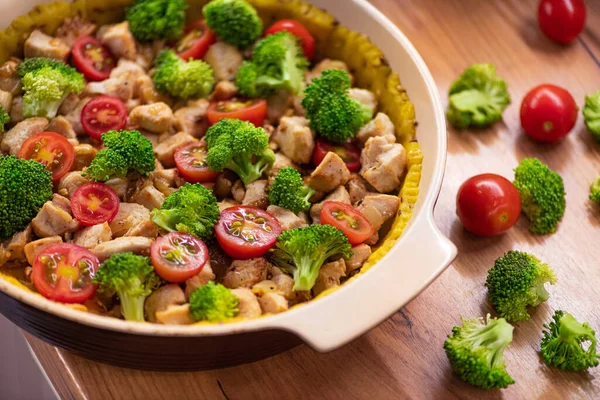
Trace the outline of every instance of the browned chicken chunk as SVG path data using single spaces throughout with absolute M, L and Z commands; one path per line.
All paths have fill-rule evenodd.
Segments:
M 281 207 L 273 205 L 269 205 L 266 211 L 278 220 L 281 225 L 282 231 L 285 231 L 297 228 L 304 227 L 308 226 L 307 221 L 303 218 L 300 217 L 291 211 Z
M 335 287 L 340 285 L 341 278 L 346 276 L 346 266 L 344 261 L 345 260 L 341 259 L 336 261 L 325 264 L 321 267 L 318 277 L 315 284 L 312 289 L 315 296 L 330 288 Z
M 66 17 L 63 22 L 62 26 L 59 27 L 55 35 L 62 40 L 68 47 L 72 48 L 77 38 L 81 36 L 89 36 L 93 34 L 96 29 L 96 25 L 87 20 L 84 19 L 77 15 L 73 17 Z
M 151 104 L 138 106 L 133 109 L 129 115 L 130 123 L 151 132 L 158 133 L 168 132 L 174 122 L 174 117 L 171 109 L 166 103 L 161 102 Z
M 185 132 L 180 132 L 174 135 L 169 135 L 168 138 L 162 141 L 156 146 L 154 147 L 154 151 L 158 160 L 166 168 L 171 168 L 175 166 L 174 157 L 175 150 L 179 147 L 185 144 L 197 140 L 192 136 Z
M 226 80 L 222 80 L 217 83 L 212 94 L 210 99 L 213 101 L 218 101 L 229 100 L 236 96 L 238 90 L 236 86 L 233 82 Z
M 314 134 L 309 127 L 309 121 L 303 117 L 285 117 L 281 119 L 280 124 L 273 138 L 273 139 L 279 146 L 282 153 L 294 162 L 303 163 L 310 163 L 315 144 Z
M 13 99 L 13 95 L 9 92 L 0 89 L 0 107 L 1 107 L 8 113 L 12 112 L 11 111 L 12 103 Z
M 268 206 L 269 202 L 267 192 L 268 180 L 258 180 L 253 182 L 246 185 L 246 189 L 245 194 L 242 201 L 242 204 L 260 208 L 265 210 Z
M 226 272 L 223 281 L 223 285 L 232 289 L 240 287 L 245 287 L 250 288 L 257 283 L 261 281 L 266 280 L 269 267 L 270 264 L 263 258 L 254 258 L 247 260 L 234 260 Z
M 39 30 L 37 29 L 33 31 L 25 42 L 24 47 L 24 55 L 26 58 L 37 57 L 43 57 L 50 58 L 62 61 L 66 61 L 67 56 L 70 54 L 71 48 L 60 39 L 47 35 Z
M 153 240 L 147 237 L 135 236 L 121 237 L 105 242 L 99 244 L 91 249 L 91 252 L 98 257 L 101 262 L 105 260 L 114 254 L 126 252 L 131 252 L 140 255 L 149 255 L 150 250 Z
M 397 196 L 389 195 L 372 195 L 366 196 L 357 208 L 372 224 L 376 232 L 377 232 L 386 221 L 395 216 L 400 205 L 400 200 Z
M 61 236 L 52 236 L 32 241 L 28 243 L 24 246 L 24 251 L 27 261 L 32 266 L 39 253 L 51 245 L 63 243 L 63 240 Z
M 11 129 L 6 132 L 2 138 L 2 141 L 0 145 L 1 150 L 8 152 L 12 155 L 16 155 L 25 141 L 30 137 L 38 133 L 43 132 L 48 124 L 48 120 L 46 118 L 36 117 L 34 118 L 30 118 L 18 123 Z
M 363 243 L 352 248 L 353 255 L 349 259 L 345 260 L 346 268 L 346 275 L 353 271 L 361 267 L 370 256 L 372 252 L 371 247 L 368 245 Z
M 174 305 L 168 306 L 166 310 L 162 311 L 155 312 L 156 322 L 167 325 L 189 325 L 195 322 L 192 317 L 190 311 L 190 304 L 183 304 L 181 305 Z
M 23 231 L 15 233 L 8 242 L 5 247 L 6 251 L 10 253 L 10 257 L 9 258 L 11 261 L 24 262 L 26 261 L 26 255 L 24 251 L 26 244 L 32 240 L 32 228 L 29 224 Z
M 378 113 L 375 118 L 359 130 L 356 137 L 363 146 L 371 137 L 382 137 L 389 143 L 396 143 L 395 131 L 395 127 L 387 115 L 383 113 Z
M 96 148 L 89 144 L 79 144 L 74 146 L 75 159 L 73 164 L 72 171 L 81 171 L 89 166 L 95 157 L 98 152 Z
M 399 188 L 403 176 L 406 168 L 406 152 L 403 146 L 398 143 L 390 143 L 383 137 L 373 137 L 367 141 L 361 155 L 361 166 L 360 174 L 378 191 L 382 193 L 387 193 Z
M 283 312 L 288 310 L 289 306 L 288 301 L 282 294 L 274 292 L 269 292 L 258 298 L 263 314 L 275 314 Z
M 107 25 L 100 28 L 97 34 L 98 39 L 109 48 L 113 55 L 119 58 L 125 58 L 131 60 L 135 60 L 137 56 L 136 43 L 129 29 L 129 23 L 126 21 L 112 25 Z
M 0 66 L 0 89 L 4 91 L 8 92 L 14 96 L 21 94 L 22 90 L 20 77 L 17 72 L 17 67 L 20 62 L 14 59 L 10 59 Z
M 346 204 L 351 204 L 350 197 L 348 192 L 344 186 L 340 186 L 337 188 L 327 196 L 326 196 L 324 200 L 318 203 L 313 204 L 310 210 L 310 215 L 312 219 L 313 224 L 320 224 L 320 215 L 323 205 L 325 201 L 333 201 L 340 202 Z
M 207 261 L 202 270 L 196 275 L 186 280 L 185 285 L 185 295 L 187 300 L 189 301 L 191 295 L 198 287 L 206 285 L 210 281 L 214 281 L 216 277 L 211 266 L 210 261 Z
M 217 81 L 228 80 L 232 80 L 236 77 L 237 72 L 243 61 L 243 57 L 239 50 L 235 46 L 219 41 L 211 46 L 207 52 L 204 58 L 205 61 L 212 66 L 215 78 Z
M 120 205 L 119 210 L 113 221 L 110 222 L 110 227 L 113 237 L 147 236 L 152 238 L 158 236 L 158 229 L 154 223 L 150 220 L 150 211 L 145 207 L 139 204 L 122 202 Z
M 70 209 L 69 200 L 59 195 L 55 194 L 52 200 L 46 202 L 31 223 L 35 233 L 39 237 L 61 236 L 68 232 L 75 232 L 80 226 L 78 221 L 73 218 Z
M 318 191 L 325 192 L 329 192 L 341 185 L 345 185 L 350 177 L 350 172 L 341 158 L 333 152 L 329 152 L 313 172 L 307 180 L 307 184 Z
M 231 292 L 237 297 L 239 301 L 238 306 L 239 312 L 238 317 L 245 318 L 256 318 L 262 314 L 261 307 L 257 298 L 255 294 L 250 289 L 239 287 L 241 288 L 232 289 Z
M 206 114 L 209 103 L 206 99 L 201 99 L 193 102 L 189 102 L 187 106 L 179 109 L 174 114 L 175 126 L 178 131 L 184 132 L 196 138 L 200 138 L 204 136 L 209 126 Z
M 84 177 L 80 171 L 75 171 L 73 172 L 69 172 L 63 176 L 60 180 L 58 184 L 58 188 L 57 192 L 61 195 L 66 197 L 71 198 L 76 189 L 90 181 L 85 177 Z
M 108 223 L 104 221 L 104 223 L 86 227 L 76 232 L 75 233 L 73 243 L 86 248 L 90 249 L 101 243 L 109 241 L 112 239 L 112 233 Z
M 146 300 L 144 306 L 144 311 L 147 322 L 157 322 L 156 315 L 157 312 L 165 311 L 169 306 L 186 304 L 186 298 L 184 293 L 178 284 L 169 284 L 156 289 Z

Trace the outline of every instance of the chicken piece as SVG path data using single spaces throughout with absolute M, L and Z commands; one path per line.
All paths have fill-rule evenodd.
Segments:
M 356 173 L 352 173 L 350 178 L 346 185 L 349 195 L 351 204 L 356 205 L 360 201 L 364 199 L 368 194 L 377 194 L 374 189 L 370 186 L 366 180 Z
M 266 211 L 278 220 L 281 225 L 282 231 L 285 231 L 297 228 L 309 226 L 308 225 L 305 220 L 301 218 L 295 214 L 291 211 L 281 207 L 273 205 L 269 205 Z
M 281 118 L 285 116 L 291 116 L 294 114 L 293 107 L 294 95 L 286 91 L 281 91 L 266 98 L 267 102 L 267 112 L 266 121 L 271 124 L 276 125 L 279 123 Z
M 58 29 L 56 33 L 57 38 L 60 38 L 68 47 L 72 48 L 77 38 L 83 36 L 91 36 L 96 29 L 96 25 L 82 18 L 78 15 L 71 17 L 66 17 L 63 22 L 63 23 Z
M 343 259 L 339 259 L 339 260 L 325 264 L 320 269 L 318 277 L 312 290 L 315 296 L 330 288 L 335 287 L 340 285 L 341 278 L 346 276 L 346 267 L 345 263 Z
M 52 196 L 51 201 L 57 206 L 70 214 L 72 214 L 72 212 L 69 199 L 59 194 L 55 193 Z
M 158 228 L 150 219 L 150 211 L 142 205 L 134 203 L 126 203 L 122 202 L 116 216 L 109 224 L 113 237 L 122 237 L 141 236 L 153 238 L 158 235 Z
M 246 288 L 237 288 L 230 291 L 239 299 L 238 308 L 239 310 L 238 317 L 245 318 L 254 318 L 259 317 L 262 313 L 260 304 L 256 296 L 250 289 Z
M 345 260 L 346 270 L 346 274 L 350 274 L 351 272 L 361 268 L 364 263 L 365 263 L 372 253 L 372 248 L 368 245 L 363 243 L 352 248 L 353 255 L 350 258 Z
M 73 166 L 71 171 L 81 171 L 89 166 L 95 157 L 98 152 L 96 148 L 89 144 L 79 144 L 74 146 L 75 157 Z
M 11 129 L 4 134 L 0 146 L 1 150 L 8 152 L 12 155 L 16 155 L 20 149 L 22 145 L 27 139 L 35 134 L 43 132 L 49 121 L 45 118 L 36 117 L 34 118 L 30 118 L 18 123 Z
M 17 66 L 21 62 L 14 59 L 10 59 L 0 66 L 0 90 L 8 92 L 14 96 L 16 96 L 22 93 L 21 79 L 17 72 Z
M 324 200 L 318 203 L 313 204 L 310 209 L 310 215 L 312 219 L 313 224 L 320 224 L 320 215 L 323 205 L 325 201 L 333 201 L 340 202 L 346 204 L 351 204 L 350 200 L 350 196 L 348 192 L 344 186 L 340 186 L 337 188 L 327 196 L 326 196 Z
M 270 265 L 263 257 L 246 260 L 234 260 L 226 272 L 223 278 L 223 285 L 232 289 L 240 287 L 245 287 L 250 288 L 259 282 L 267 279 L 267 273 Z
M 242 181 L 238 179 L 239 180 L 235 181 L 233 185 L 231 190 L 233 199 L 237 202 L 240 203 L 243 201 L 245 196 L 246 190 Z
M 275 314 L 280 313 L 289 309 L 289 304 L 287 299 L 281 294 L 273 292 L 269 292 L 258 298 L 259 303 L 261 307 L 263 314 Z
M 393 191 L 399 187 L 406 168 L 407 158 L 405 149 L 400 143 L 389 143 L 384 137 L 373 137 L 367 141 L 361 155 L 361 166 L 360 175 L 378 191 L 382 193 L 387 193 Z
M 125 58 L 131 60 L 135 60 L 137 56 L 136 43 L 129 29 L 129 25 L 127 21 L 121 23 L 110 25 L 106 25 L 100 28 L 97 34 L 98 39 L 109 48 L 113 55 L 119 58 Z
M 206 285 L 209 281 L 213 281 L 216 279 L 216 275 L 214 273 L 209 260 L 206 263 L 201 271 L 196 275 L 190 278 L 185 281 L 185 296 L 188 302 L 192 294 L 198 287 Z
M 120 59 L 118 62 L 116 67 L 112 70 L 110 74 L 110 78 L 128 82 L 133 83 L 134 93 L 134 97 L 140 97 L 139 89 L 136 85 L 138 81 L 141 77 L 148 77 L 146 71 L 139 65 L 135 62 L 125 59 Z
M 285 298 L 289 300 L 294 300 L 296 297 L 296 293 L 293 289 L 295 283 L 292 277 L 284 273 L 277 267 L 273 267 L 271 271 L 272 275 L 271 279 L 276 285 L 279 292 L 284 295 Z
M 1 107 L 8 113 L 12 112 L 11 111 L 12 104 L 13 100 L 13 95 L 9 92 L 0 89 L 0 107 Z
M 112 97 L 116 97 L 127 103 L 129 101 L 133 98 L 134 90 L 134 82 L 118 79 L 111 78 L 96 82 L 88 82 L 85 87 L 83 94 L 84 96 L 107 95 Z
M 184 132 L 196 138 L 200 138 L 203 137 L 208 129 L 209 125 L 206 115 L 209 104 L 208 100 L 202 99 L 196 100 L 198 101 L 188 103 L 188 106 L 178 109 L 174 114 L 175 126 L 178 131 Z
M 72 109 L 69 113 L 65 114 L 64 117 L 70 122 L 73 129 L 77 135 L 81 135 L 85 134 L 81 122 L 81 114 L 82 110 L 87 103 L 91 100 L 91 97 L 85 97 L 80 99 L 76 107 Z
M 237 179 L 237 176 L 232 172 L 228 170 L 225 170 L 218 176 L 215 182 L 214 194 L 217 199 L 224 199 L 231 196 L 231 191 L 234 183 Z
M 66 197 L 71 198 L 76 189 L 84 184 L 88 183 L 90 181 L 85 177 L 84 177 L 80 171 L 75 171 L 73 172 L 69 172 L 63 176 L 60 180 L 58 184 L 58 188 L 57 192 L 61 195 Z
M 343 61 L 329 59 L 325 59 L 320 62 L 311 70 L 306 73 L 306 83 L 311 84 L 313 79 L 320 78 L 322 72 L 328 69 L 343 70 L 347 72 L 350 76 L 352 83 L 353 79 L 348 67 Z
M 174 122 L 174 117 L 171 108 L 163 102 L 153 103 L 154 104 L 142 105 L 134 108 L 129 115 L 130 124 L 136 125 L 148 131 L 155 133 L 161 133 L 166 132 L 170 129 Z
M 65 210 L 65 205 L 60 202 L 55 200 L 53 196 L 53 201 L 47 201 L 42 207 L 36 216 L 31 222 L 31 224 L 36 235 L 41 238 L 60 235 L 61 236 L 68 232 L 75 232 L 80 226 L 78 221 L 73 218 L 70 211 L 70 207 L 67 202 L 68 211 L 66 208 Z M 63 199 L 69 202 L 69 200 L 63 197 Z M 55 194 L 54 196 L 59 196 Z
M 238 92 L 238 89 L 234 83 L 230 81 L 226 80 L 222 80 L 217 83 L 210 98 L 211 101 L 220 101 L 229 100 L 236 96 Z
M 58 110 L 58 116 L 65 116 L 73 111 L 78 106 L 81 101 L 81 99 L 78 94 L 71 92 L 65 98 L 62 102 Z
M 260 208 L 265 209 L 268 207 L 269 203 L 267 192 L 268 180 L 258 180 L 253 182 L 246 185 L 246 189 L 242 204 Z
M 309 186 L 318 191 L 327 193 L 342 185 L 346 184 L 350 177 L 350 172 L 341 158 L 335 152 L 328 152 L 323 160 L 312 173 L 306 182 Z
M 172 283 L 173 284 L 168 284 L 157 289 L 147 298 L 144 304 L 144 311 L 145 317 L 148 322 L 157 322 L 156 313 L 164 311 L 171 306 L 176 306 L 186 304 L 186 299 L 185 294 L 178 284 Z
M 39 30 L 35 29 L 24 43 L 24 54 L 25 58 L 38 57 L 43 57 L 50 58 L 62 61 L 66 61 L 67 56 L 71 53 L 71 48 L 60 39 L 47 35 Z
M 377 101 L 376 97 L 373 92 L 365 89 L 355 88 L 351 88 L 348 92 L 349 96 L 363 105 L 373 110 L 377 109 Z
M 9 114 L 10 116 L 11 123 L 15 124 L 24 121 L 25 119 L 23 112 L 23 97 L 21 96 L 16 96 L 18 97 L 14 97 L 11 106 Z
M 58 116 L 51 120 L 45 129 L 45 131 L 55 132 L 63 136 L 68 139 L 76 139 L 76 134 L 72 126 L 70 121 L 63 116 Z
M 156 170 L 150 174 L 150 178 L 153 183 L 155 188 L 159 190 L 164 196 L 168 196 L 177 188 L 185 184 L 185 180 L 181 176 L 176 168 L 172 168 L 168 169 Z
M 182 305 L 173 305 L 169 306 L 166 310 L 157 312 L 155 314 L 157 323 L 168 325 L 189 325 L 195 322 L 191 315 L 190 310 L 190 304 L 184 304 Z
M 153 61 L 158 55 L 166 46 L 166 40 L 155 40 L 149 43 L 137 43 L 137 56 L 135 62 L 139 65 L 146 70 L 150 69 L 152 67 Z
M 212 66 L 214 72 L 215 80 L 219 81 L 228 80 L 232 80 L 236 77 L 237 72 L 243 61 L 243 57 L 239 50 L 236 47 L 224 42 L 219 41 L 212 45 L 207 52 L 204 58 L 205 61 Z
M 229 199 L 225 199 L 222 201 L 217 203 L 220 211 L 221 212 L 226 209 L 232 207 L 239 205 L 239 202 L 234 201 L 236 200 Z
M 34 265 L 33 264 L 39 253 L 40 253 L 48 247 L 55 244 L 59 244 L 63 243 L 62 237 L 57 235 L 40 239 L 27 243 L 24 247 L 24 253 L 27 261 L 30 265 Z
M 10 253 L 10 260 L 21 262 L 26 262 L 26 256 L 24 250 L 25 245 L 32 240 L 32 230 L 31 225 L 28 225 L 23 231 L 15 233 L 11 238 L 6 245 L 5 249 Z
M 137 191 L 130 197 L 129 201 L 140 204 L 146 207 L 150 211 L 156 208 L 160 208 L 165 199 L 165 195 L 162 193 L 152 185 L 148 185 Z
M 273 292 L 278 293 L 278 289 L 276 284 L 271 280 L 264 280 L 254 285 L 252 288 L 253 293 L 257 295 L 257 296 L 261 296 L 267 293 Z
M 168 103 L 172 102 L 167 96 L 158 92 L 155 87 L 153 81 L 150 76 L 144 74 L 136 78 L 134 87 L 134 97 L 139 97 L 140 104 L 150 104 L 159 102 Z
M 315 145 L 314 135 L 309 126 L 309 121 L 303 117 L 283 117 L 273 139 L 279 146 L 282 153 L 294 162 L 303 163 L 310 163 Z
M 125 252 L 131 252 L 140 255 L 148 256 L 150 252 L 150 248 L 153 242 L 153 239 L 139 236 L 128 236 L 126 237 L 121 237 L 105 242 L 99 244 L 91 249 L 91 252 L 102 262 L 114 254 Z
M 156 146 L 154 147 L 154 151 L 159 162 L 166 168 L 170 168 L 175 167 L 174 156 L 175 150 L 179 147 L 196 140 L 193 136 L 185 132 L 180 132 L 173 135 L 168 135 L 167 139 L 162 141 Z
M 376 195 L 369 195 L 364 198 L 357 208 L 363 215 L 373 226 L 376 233 L 385 222 L 396 215 L 400 205 L 400 198 L 396 196 L 378 194 Z
M 124 198 L 127 192 L 129 185 L 129 181 L 123 178 L 117 178 L 112 178 L 105 182 L 104 183 L 113 189 L 119 198 Z
M 395 131 L 395 127 L 387 115 L 383 113 L 378 113 L 375 118 L 359 130 L 356 137 L 363 146 L 371 137 L 382 137 L 389 143 L 396 143 Z
M 92 248 L 101 243 L 109 241 L 112 239 L 112 233 L 108 223 L 104 221 L 104 223 L 86 227 L 76 232 L 75 233 L 73 243 L 88 249 Z

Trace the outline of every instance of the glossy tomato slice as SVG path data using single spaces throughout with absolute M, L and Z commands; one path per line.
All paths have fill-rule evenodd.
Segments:
M 97 289 L 97 285 L 91 283 L 99 266 L 99 259 L 87 249 L 71 243 L 63 243 L 50 246 L 40 252 L 33 264 L 32 273 L 32 279 L 35 287 L 45 298 L 64 303 L 82 303 L 91 298 Z
M 62 178 L 72 168 L 74 161 L 74 147 L 65 137 L 57 133 L 51 132 L 42 132 L 32 136 L 25 141 L 19 150 L 18 157 L 20 158 L 32 160 L 39 162 L 46 166 L 47 170 L 52 173 L 52 179 L 54 183 Z
M 179 172 L 186 181 L 192 183 L 200 183 L 213 182 L 217 179 L 219 172 L 212 171 L 206 164 L 206 147 L 200 142 L 192 142 L 179 147 L 175 152 L 174 157 L 175 163 Z
M 111 187 L 103 183 L 95 182 L 91 182 L 83 185 L 76 189 L 71 198 L 71 206 L 73 215 L 83 226 L 90 226 L 112 221 L 118 212 L 120 205 L 119 197 Z
M 541 0 L 538 9 L 538 21 L 541 29 L 549 38 L 558 43 L 563 44 L 568 44 L 574 41 L 584 28 L 586 21 L 586 6 L 584 0 Z
M 275 217 L 263 210 L 255 207 L 247 206 L 236 206 L 225 209 L 221 213 L 220 218 L 215 227 L 215 232 L 217 240 L 224 251 L 230 256 L 235 259 L 248 259 L 262 256 L 271 248 L 275 245 L 277 238 L 281 233 L 281 226 Z
M 329 143 L 322 139 L 317 139 L 312 159 L 315 166 L 318 166 L 324 159 L 328 152 L 334 152 L 344 161 L 350 172 L 355 172 L 361 169 L 360 157 L 360 151 L 358 147 L 350 142 L 342 145 Z
M 101 136 L 108 131 L 113 130 L 120 130 L 124 128 L 126 123 L 128 113 L 125 104 L 119 98 L 108 96 L 98 96 L 91 100 L 83 107 L 80 118 L 84 131 L 91 137 L 97 140 L 101 140 Z
M 334 201 L 327 201 L 323 204 L 320 216 L 320 220 L 322 224 L 331 225 L 343 231 L 348 238 L 349 243 L 354 246 L 362 243 L 374 234 L 374 228 L 370 222 L 359 211 L 348 204 Z
M 156 272 L 161 278 L 169 282 L 177 283 L 181 283 L 198 274 L 203 268 L 209 258 L 207 246 L 201 240 L 194 236 L 189 234 L 178 232 L 172 232 L 155 240 L 151 247 L 151 259 Z
M 74 44 L 72 50 L 73 62 L 78 70 L 89 80 L 94 81 L 101 81 L 109 78 L 111 70 L 116 66 L 116 59 L 107 47 L 94 37 L 90 36 L 82 36 L 77 39 Z
M 294 20 L 281 20 L 276 22 L 267 30 L 265 35 L 273 34 L 282 31 L 286 31 L 291 33 L 300 39 L 305 56 L 309 61 L 313 58 L 315 50 L 315 42 L 314 38 L 306 28 L 306 27 L 299 22 Z
M 176 51 L 181 58 L 185 60 L 193 59 L 197 60 L 202 59 L 212 44 L 216 43 L 216 36 L 206 25 L 200 18 L 187 26 L 184 32 L 184 36 L 180 39 L 175 48 Z
M 211 126 L 223 119 L 236 119 L 250 122 L 259 127 L 263 126 L 267 112 L 267 102 L 263 99 L 253 99 L 245 100 L 234 99 L 230 100 L 214 102 L 209 105 L 207 112 L 207 117 Z

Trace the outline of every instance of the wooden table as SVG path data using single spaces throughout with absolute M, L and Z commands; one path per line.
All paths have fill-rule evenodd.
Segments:
M 493 62 L 508 83 L 514 104 L 504 113 L 504 122 L 482 132 L 450 132 L 448 168 L 436 215 L 439 226 L 459 247 L 459 255 L 455 263 L 426 290 L 402 310 L 377 328 L 343 348 L 328 354 L 318 354 L 305 345 L 271 359 L 244 366 L 211 372 L 168 374 L 119 369 L 81 359 L 28 337 L 32 347 L 61 396 L 66 399 L 199 399 L 396 398 L 429 399 L 499 397 L 515 399 L 533 399 L 600 398 L 600 367 L 589 374 L 562 373 L 544 366 L 538 352 L 542 325 L 556 309 L 563 308 L 600 330 L 599 285 L 600 207 L 590 204 L 587 197 L 589 183 L 600 174 L 600 148 L 586 131 L 581 116 L 573 133 L 563 143 L 543 146 L 528 140 L 520 130 L 518 111 L 521 99 L 529 88 L 546 81 L 568 88 L 582 107 L 585 94 L 600 88 L 600 29 L 600 1 L 589 1 L 588 28 L 578 41 L 569 47 L 561 47 L 550 42 L 539 32 L 536 21 L 536 0 L 371 0 L 412 40 L 430 68 L 442 94 L 464 68 L 475 62 Z M 502 392 L 484 392 L 463 383 L 452 374 L 442 347 L 446 336 L 461 316 L 480 316 L 492 311 L 486 298 L 485 277 L 494 260 L 510 248 L 530 251 L 551 264 L 559 277 L 559 283 L 551 288 L 551 299 L 533 311 L 531 320 L 516 325 L 513 345 L 506 353 L 508 369 L 517 382 Z M 455 195 L 460 184 L 468 177 L 483 172 L 495 172 L 512 179 L 512 171 L 520 158 L 536 155 L 564 176 L 568 197 L 566 214 L 557 234 L 545 238 L 529 235 L 525 218 L 506 235 L 487 240 L 466 234 L 455 215 Z

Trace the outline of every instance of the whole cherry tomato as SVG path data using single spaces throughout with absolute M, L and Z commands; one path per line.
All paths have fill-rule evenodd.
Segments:
M 568 44 L 574 41 L 581 32 L 585 26 L 586 18 L 586 8 L 584 0 L 541 0 L 539 4 L 538 13 L 538 19 L 541 30 L 552 40 L 561 44 Z

